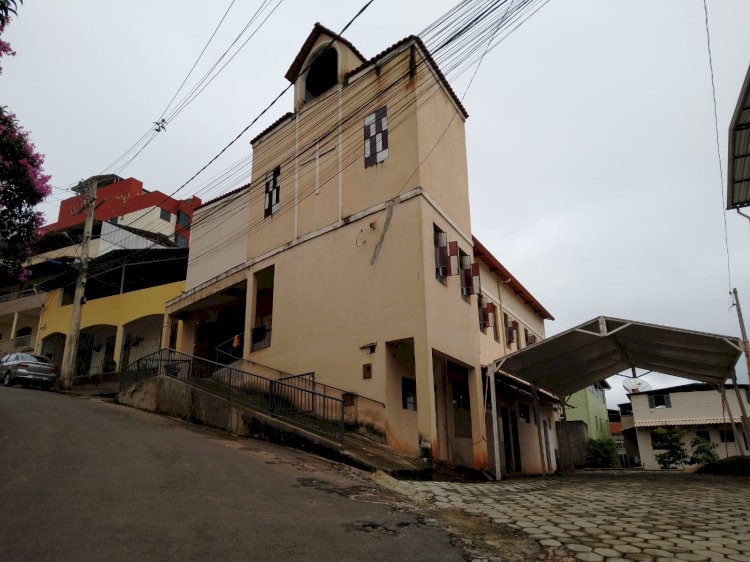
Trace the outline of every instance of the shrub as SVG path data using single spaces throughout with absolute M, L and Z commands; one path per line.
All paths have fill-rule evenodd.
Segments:
M 616 444 L 614 440 L 609 438 L 603 439 L 590 439 L 588 443 L 587 456 L 587 466 L 601 468 L 613 468 L 618 466 L 618 457 Z
M 655 454 L 655 458 L 661 469 L 678 468 L 682 468 L 688 462 L 689 458 L 687 450 L 683 440 L 685 433 L 684 429 L 674 428 L 668 430 L 664 428 L 658 428 L 652 433 L 654 449 L 663 450 L 663 452 Z
M 719 461 L 719 457 L 716 451 L 719 446 L 715 443 L 710 442 L 699 436 L 695 436 L 691 441 L 692 453 L 688 462 L 689 465 L 711 463 Z

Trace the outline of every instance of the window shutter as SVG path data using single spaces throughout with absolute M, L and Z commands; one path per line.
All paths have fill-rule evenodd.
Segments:
M 671 399 L 669 394 L 665 394 L 664 397 L 665 407 L 667 408 L 671 408 Z
M 280 201 L 280 167 L 277 167 L 274 171 L 274 195 L 273 199 L 274 199 L 272 208 L 272 212 L 277 212 L 279 207 Z
M 515 332 L 513 324 L 514 324 L 513 320 L 506 314 L 504 318 L 505 322 L 506 340 L 508 344 L 515 343 Z
M 489 327 L 495 327 L 496 323 L 496 308 L 494 303 L 491 302 L 487 304 L 488 322 Z
M 463 296 L 468 296 L 472 294 L 472 290 L 471 285 L 472 285 L 471 272 L 471 258 L 467 255 L 461 255 L 461 290 Z
M 375 128 L 374 124 L 375 120 L 375 113 L 366 116 L 364 123 L 364 145 L 365 167 L 369 167 L 375 165 L 377 162 L 377 157 L 375 147 Z
M 472 263 L 470 267 L 471 282 L 469 286 L 470 288 L 470 294 L 478 294 L 480 290 L 480 280 L 479 263 Z
M 489 324 L 488 316 L 489 316 L 487 303 L 485 295 L 480 294 L 478 297 L 478 302 L 480 325 L 480 329 L 485 330 Z
M 272 190 L 273 174 L 269 171 L 266 175 L 265 183 L 264 204 L 264 216 L 266 217 L 270 216 L 272 203 L 271 202 L 271 194 Z
M 455 275 L 459 273 L 459 268 L 458 257 L 459 255 L 458 244 L 456 241 L 448 242 L 448 247 L 446 269 L 446 273 L 448 276 Z
M 447 275 L 446 266 L 448 259 L 448 247 L 447 234 L 443 232 L 434 232 L 436 252 L 436 274 L 440 277 L 444 277 Z
M 655 401 L 653 396 L 649 395 L 648 398 L 649 409 L 650 408 L 652 409 L 655 408 Z

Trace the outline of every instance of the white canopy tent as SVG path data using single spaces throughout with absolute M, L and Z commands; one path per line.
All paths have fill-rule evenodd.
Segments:
M 602 316 L 539 342 L 495 361 L 490 371 L 508 373 L 559 396 L 566 396 L 621 372 L 638 368 L 677 376 L 723 388 L 728 379 L 733 380 L 739 399 L 739 391 L 736 386 L 735 366 L 743 351 L 742 341 L 738 338 Z M 743 431 L 750 440 L 747 415 L 741 399 Z

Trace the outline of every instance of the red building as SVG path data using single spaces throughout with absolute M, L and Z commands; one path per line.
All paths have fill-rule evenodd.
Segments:
M 193 212 L 201 203 L 200 199 L 194 196 L 185 200 L 175 199 L 161 192 L 144 190 L 142 182 L 134 178 L 123 179 L 115 175 L 104 175 L 90 178 L 97 182 L 97 190 L 95 220 L 112 222 L 135 228 L 168 235 L 180 246 L 186 247 L 189 241 Z M 62 230 L 74 225 L 81 224 L 85 221 L 85 214 L 82 210 L 83 206 L 82 196 L 74 196 L 61 202 L 57 222 L 44 226 L 45 231 Z

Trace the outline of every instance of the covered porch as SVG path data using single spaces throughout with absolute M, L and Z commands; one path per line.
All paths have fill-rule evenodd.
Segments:
M 723 394 L 726 381 L 731 382 L 739 400 L 739 389 L 736 383 L 735 366 L 743 350 L 742 342 L 739 338 L 601 316 L 495 361 L 491 367 L 491 372 L 497 375 L 508 374 L 530 383 L 536 407 L 540 404 L 539 395 L 542 389 L 563 398 L 563 419 L 565 397 L 616 374 L 628 372 L 635 378 L 639 369 L 676 376 L 711 385 Z M 747 413 L 741 400 L 741 427 L 732 424 L 738 443 L 743 435 L 750 436 Z M 543 473 L 549 472 L 545 456 L 541 454 Z M 497 424 L 499 415 L 496 411 L 492 413 L 493 423 Z
M 180 352 L 224 364 L 229 364 L 242 359 L 245 339 L 245 321 L 247 290 L 247 281 L 242 277 L 234 283 L 220 288 L 216 292 L 204 291 L 178 305 L 168 306 L 164 322 L 165 330 L 162 334 L 162 346 L 174 349 Z M 173 331 L 167 333 L 167 326 Z

